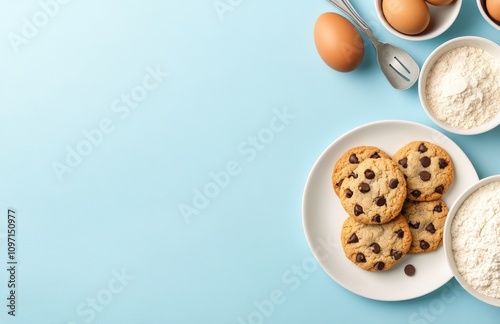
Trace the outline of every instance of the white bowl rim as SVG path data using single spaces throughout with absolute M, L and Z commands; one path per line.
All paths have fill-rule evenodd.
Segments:
M 427 106 L 425 94 L 425 84 L 427 75 L 430 69 L 438 58 L 443 54 L 449 50 L 460 47 L 460 46 L 482 44 L 496 49 L 497 53 L 492 53 L 500 59 L 500 45 L 489 39 L 478 36 L 461 36 L 449 40 L 440 45 L 430 53 L 421 68 L 418 83 L 418 93 L 422 108 L 431 120 L 437 125 L 443 129 L 452 133 L 463 135 L 475 135 L 484 133 L 493 129 L 500 125 L 500 112 L 491 120 L 486 123 L 474 128 L 468 129 L 464 129 L 456 128 L 441 121 L 434 116 Z
M 497 174 L 481 179 L 463 192 L 459 196 L 450 208 L 446 219 L 443 234 L 443 245 L 447 261 L 452 274 L 462 287 L 470 294 L 479 300 L 496 307 L 500 307 L 500 299 L 493 298 L 480 293 L 475 290 L 466 282 L 458 271 L 455 264 L 452 248 L 451 230 L 451 226 L 456 213 L 466 199 L 479 188 L 492 182 L 500 181 L 500 174 Z
M 380 21 L 384 28 L 394 35 L 398 37 L 406 40 L 415 41 L 423 41 L 431 39 L 436 37 L 442 34 L 452 26 L 459 14 L 462 6 L 462 0 L 454 0 L 456 8 L 456 12 L 454 16 L 448 19 L 446 24 L 444 24 L 434 31 L 433 32 L 414 35 L 409 35 L 401 33 L 396 30 L 388 23 L 383 14 L 381 7 L 382 0 L 374 0 L 375 8 L 376 13 Z M 431 6 L 430 4 L 427 5 Z
M 478 9 L 481 14 L 486 21 L 493 27 L 498 30 L 500 30 L 500 23 L 497 23 L 490 18 L 490 17 L 487 13 L 485 8 L 483 6 L 483 1 L 485 0 L 478 0 L 476 1 L 478 8 Z

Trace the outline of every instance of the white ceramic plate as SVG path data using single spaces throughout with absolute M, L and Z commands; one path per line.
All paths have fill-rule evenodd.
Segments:
M 438 131 L 425 125 L 404 121 L 381 121 L 363 125 L 348 132 L 336 140 L 321 154 L 310 173 L 305 188 L 303 198 L 303 224 L 307 240 L 314 255 L 325 272 L 337 283 L 355 294 L 376 300 L 389 301 L 405 300 L 415 298 L 431 292 L 445 284 L 452 276 L 442 247 L 433 252 L 419 255 L 406 255 L 399 263 L 389 270 L 381 272 L 370 272 L 362 270 L 345 257 L 340 241 L 341 226 L 347 215 L 334 192 L 331 182 L 331 172 L 336 161 L 344 152 L 353 147 L 363 145 L 370 145 L 378 147 L 391 155 L 406 143 L 416 140 L 428 141 L 440 145 L 450 154 L 455 166 L 455 180 L 443 199 L 450 208 L 462 192 L 478 180 L 478 176 L 468 157 L 453 141 Z M 412 278 L 405 275 L 404 268 L 408 263 L 416 267 L 416 273 Z

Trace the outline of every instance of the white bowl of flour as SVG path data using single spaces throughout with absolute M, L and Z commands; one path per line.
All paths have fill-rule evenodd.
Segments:
M 424 110 L 432 121 L 445 130 L 453 133 L 465 135 L 473 135 L 483 133 L 500 125 L 500 46 L 488 39 L 472 36 L 465 36 L 450 40 L 441 45 L 433 51 L 423 64 L 418 83 L 419 97 Z
M 461 194 L 450 209 L 445 224 L 443 242 L 446 257 L 452 273 L 463 288 L 476 298 L 493 306 L 500 307 L 500 175 L 495 175 L 481 180 Z

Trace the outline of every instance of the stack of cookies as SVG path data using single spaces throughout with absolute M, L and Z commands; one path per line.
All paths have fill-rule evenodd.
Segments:
M 397 163 L 400 170 L 404 175 L 407 183 L 407 198 L 403 206 L 401 213 L 407 218 L 413 238 L 409 253 L 414 254 L 435 251 L 442 243 L 444 225 L 448 211 L 447 205 L 441 198 L 449 189 L 454 179 L 454 167 L 450 156 L 444 149 L 433 143 L 421 141 L 416 141 L 408 144 L 399 149 L 393 156 L 393 160 Z
M 373 271 L 388 270 L 408 253 L 416 253 L 429 252 L 435 249 L 441 244 L 445 218 L 448 210 L 444 202 L 440 198 L 447 191 L 453 180 L 453 167 L 450 156 L 440 146 L 424 141 L 410 143 L 399 149 L 393 157 L 375 146 L 360 146 L 352 148 L 343 154 L 336 162 L 332 175 L 333 188 L 349 217 L 345 221 L 342 228 L 341 239 L 344 252 L 349 259 L 364 270 Z

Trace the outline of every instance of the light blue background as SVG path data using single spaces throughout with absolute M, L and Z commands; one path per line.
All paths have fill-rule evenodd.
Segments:
M 221 0 L 231 8 L 219 16 L 212 0 L 166 1 L 70 0 L 53 11 L 53 15 L 24 43 L 12 47 L 12 34 L 21 35 L 26 18 L 31 20 L 43 10 L 39 1 L 0 1 L 0 127 L 0 215 L 0 262 L 6 267 L 7 208 L 15 208 L 18 216 L 18 285 L 16 318 L 7 315 L 7 270 L 0 271 L 0 323 L 239 323 L 238 317 L 254 323 L 459 323 L 469 322 L 498 323 L 500 311 L 469 296 L 454 280 L 427 296 L 404 302 L 379 302 L 353 295 L 334 282 L 314 263 L 302 229 L 301 200 L 307 176 L 320 153 L 339 136 L 358 125 L 385 119 L 404 119 L 436 127 L 421 110 L 416 86 L 402 93 L 391 88 L 377 66 L 373 49 L 368 42 L 362 66 L 347 75 L 333 71 L 322 62 L 314 48 L 313 29 L 316 18 L 325 11 L 337 11 L 324 0 L 306 1 Z M 464 35 L 480 35 L 499 43 L 500 33 L 483 21 L 473 0 L 464 0 L 461 13 L 453 26 L 438 38 L 420 43 L 398 39 L 381 27 L 371 0 L 356 0 L 352 2 L 380 38 L 405 48 L 422 65 L 427 55 L 445 40 Z M 500 128 L 486 134 L 468 137 L 448 134 L 468 155 L 481 178 L 500 172 Z M 89 154 L 59 180 L 53 169 L 54 163 L 65 163 L 68 146 L 75 150 L 102 121 L 112 123 Z M 179 209 L 183 204 L 191 206 L 197 192 L 213 181 L 210 174 L 225 170 L 228 164 L 234 175 L 186 222 Z M 156 88 L 141 94 L 144 98 L 125 118 L 114 103 L 141 85 L 149 66 L 166 74 Z M 267 132 L 267 144 L 250 154 L 250 137 Z M 272 134 L 266 131 L 279 111 L 291 116 Z M 266 301 L 273 297 L 278 303 L 271 307 Z

